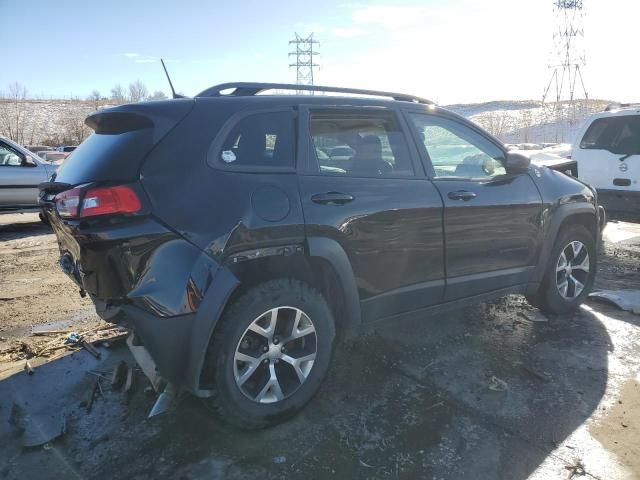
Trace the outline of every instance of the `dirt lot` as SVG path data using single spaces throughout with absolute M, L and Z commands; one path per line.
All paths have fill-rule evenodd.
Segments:
M 330 375 L 317 398 L 296 418 L 272 429 L 249 433 L 236 431 L 223 423 L 201 401 L 185 396 L 173 412 L 151 419 L 145 418 L 156 397 L 144 391 L 149 382 L 138 372 L 135 393 L 128 401 L 105 382 L 89 413 L 86 401 L 101 371 L 107 376 L 120 359 L 134 365 L 126 346 L 102 348 L 100 360 L 82 350 L 45 361 L 33 359 L 36 373 L 29 375 L 21 369 L 31 348 L 22 348 L 0 358 L 0 478 L 420 478 L 461 479 L 590 478 L 607 479 L 640 478 L 640 316 L 592 301 L 574 315 L 531 321 L 522 314 L 528 307 L 521 297 L 515 296 L 442 315 L 386 327 L 338 348 Z M 54 236 L 31 216 L 3 217 L 0 227 L 0 352 L 22 344 L 32 346 L 52 339 L 30 336 L 31 327 L 85 331 L 101 327 L 90 305 L 57 267 L 57 247 Z M 607 227 L 596 287 L 610 289 L 640 289 L 640 225 L 613 223 Z M 22 448 L 23 438 L 15 427 L 16 406 L 44 429 L 64 418 L 66 432 L 54 442 L 35 448 Z

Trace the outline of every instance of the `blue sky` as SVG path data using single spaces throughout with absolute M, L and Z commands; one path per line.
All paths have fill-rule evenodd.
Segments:
M 32 97 L 88 96 L 94 88 L 106 95 L 116 82 L 125 86 L 139 78 L 151 90 L 169 91 L 158 59 L 164 56 L 177 89 L 191 96 L 209 86 L 228 81 L 261 81 L 294 82 L 296 72 L 288 67 L 288 42 L 296 31 L 304 35 L 313 31 L 321 44 L 316 83 L 405 91 L 446 103 L 508 99 L 540 98 L 549 73 L 546 68 L 552 47 L 552 0 L 443 0 L 348 3 L 343 0 L 321 2 L 287 1 L 147 0 L 0 0 L 0 16 L 3 26 L 0 56 L 3 60 L 0 91 L 15 81 L 25 85 Z M 635 24 L 640 16 L 640 2 L 634 0 L 585 0 L 586 85 L 591 97 L 621 100 L 640 100 L 637 87 L 640 69 L 631 52 L 640 42 Z

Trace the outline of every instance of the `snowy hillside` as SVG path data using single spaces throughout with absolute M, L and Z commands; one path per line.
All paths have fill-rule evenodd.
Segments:
M 477 104 L 456 104 L 445 107 L 472 120 L 506 143 L 571 143 L 586 118 L 595 112 L 603 110 L 612 101 L 604 100 L 582 101 L 572 108 L 565 102 L 544 105 L 538 101 L 495 101 Z
M 543 106 L 539 101 L 495 101 L 473 104 L 453 104 L 445 107 L 469 118 L 506 143 L 555 143 L 572 142 L 577 131 L 585 118 L 595 111 L 601 111 L 611 102 L 604 100 L 590 100 L 576 108 L 575 115 L 570 111 L 566 102 L 557 105 Z M 28 100 L 17 102 L 0 99 L 0 135 L 18 139 L 19 144 L 77 144 L 92 132 L 84 124 L 84 118 L 93 111 L 109 106 L 91 101 L 77 100 Z

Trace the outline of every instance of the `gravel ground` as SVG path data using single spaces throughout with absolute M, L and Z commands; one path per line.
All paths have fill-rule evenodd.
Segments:
M 584 478 L 615 479 L 640 478 L 640 389 L 637 377 L 640 367 L 640 316 L 592 301 L 572 315 L 532 322 L 521 314 L 530 309 L 521 296 L 513 296 L 488 304 L 482 304 L 435 317 L 409 321 L 379 329 L 338 348 L 329 377 L 318 396 L 297 418 L 271 429 L 246 433 L 229 428 L 198 399 L 184 396 L 174 411 L 152 419 L 145 418 L 155 398 L 145 393 L 146 379 L 138 372 L 135 392 L 129 400 L 105 386 L 89 413 L 85 402 L 97 378 L 86 371 L 109 373 L 118 360 L 134 363 L 126 347 L 102 349 L 98 360 L 84 350 L 42 363 L 31 377 L 21 370 L 0 380 L 0 478 L 275 478 L 408 478 L 467 479 Z M 56 268 L 57 246 L 49 229 L 21 216 L 22 225 L 0 226 L 0 349 L 17 341 L 30 341 L 30 326 L 43 323 L 84 328 L 99 324 L 88 302 L 80 298 L 73 284 Z M 596 285 L 607 289 L 640 289 L 640 225 L 612 223 L 607 227 Z M 44 426 L 64 416 L 67 433 L 46 447 L 24 449 L 17 429 L 7 422 L 15 403 Z

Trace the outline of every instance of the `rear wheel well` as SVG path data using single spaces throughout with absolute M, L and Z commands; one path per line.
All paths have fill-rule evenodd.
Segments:
M 342 338 L 352 325 L 348 325 L 349 320 L 345 312 L 345 301 L 344 294 L 339 277 L 329 262 L 319 257 L 310 257 L 300 254 L 289 256 L 271 256 L 233 264 L 228 267 L 238 280 L 239 284 L 228 299 L 225 305 L 225 309 L 231 305 L 240 297 L 254 287 L 269 280 L 280 279 L 296 279 L 312 287 L 322 294 L 331 309 L 335 322 L 337 338 Z M 206 388 L 213 383 L 213 374 L 210 363 L 205 360 L 200 377 L 200 386 Z M 215 335 L 218 324 L 211 335 Z M 207 349 L 211 349 L 211 343 Z
M 273 256 L 239 263 L 229 267 L 240 283 L 227 303 L 229 304 L 245 292 L 255 286 L 266 281 L 279 278 L 291 278 L 299 280 L 315 288 L 322 294 L 329 305 L 336 320 L 336 326 L 339 330 L 345 303 L 343 291 L 340 287 L 341 282 L 331 264 L 322 258 L 297 254 L 290 256 Z

